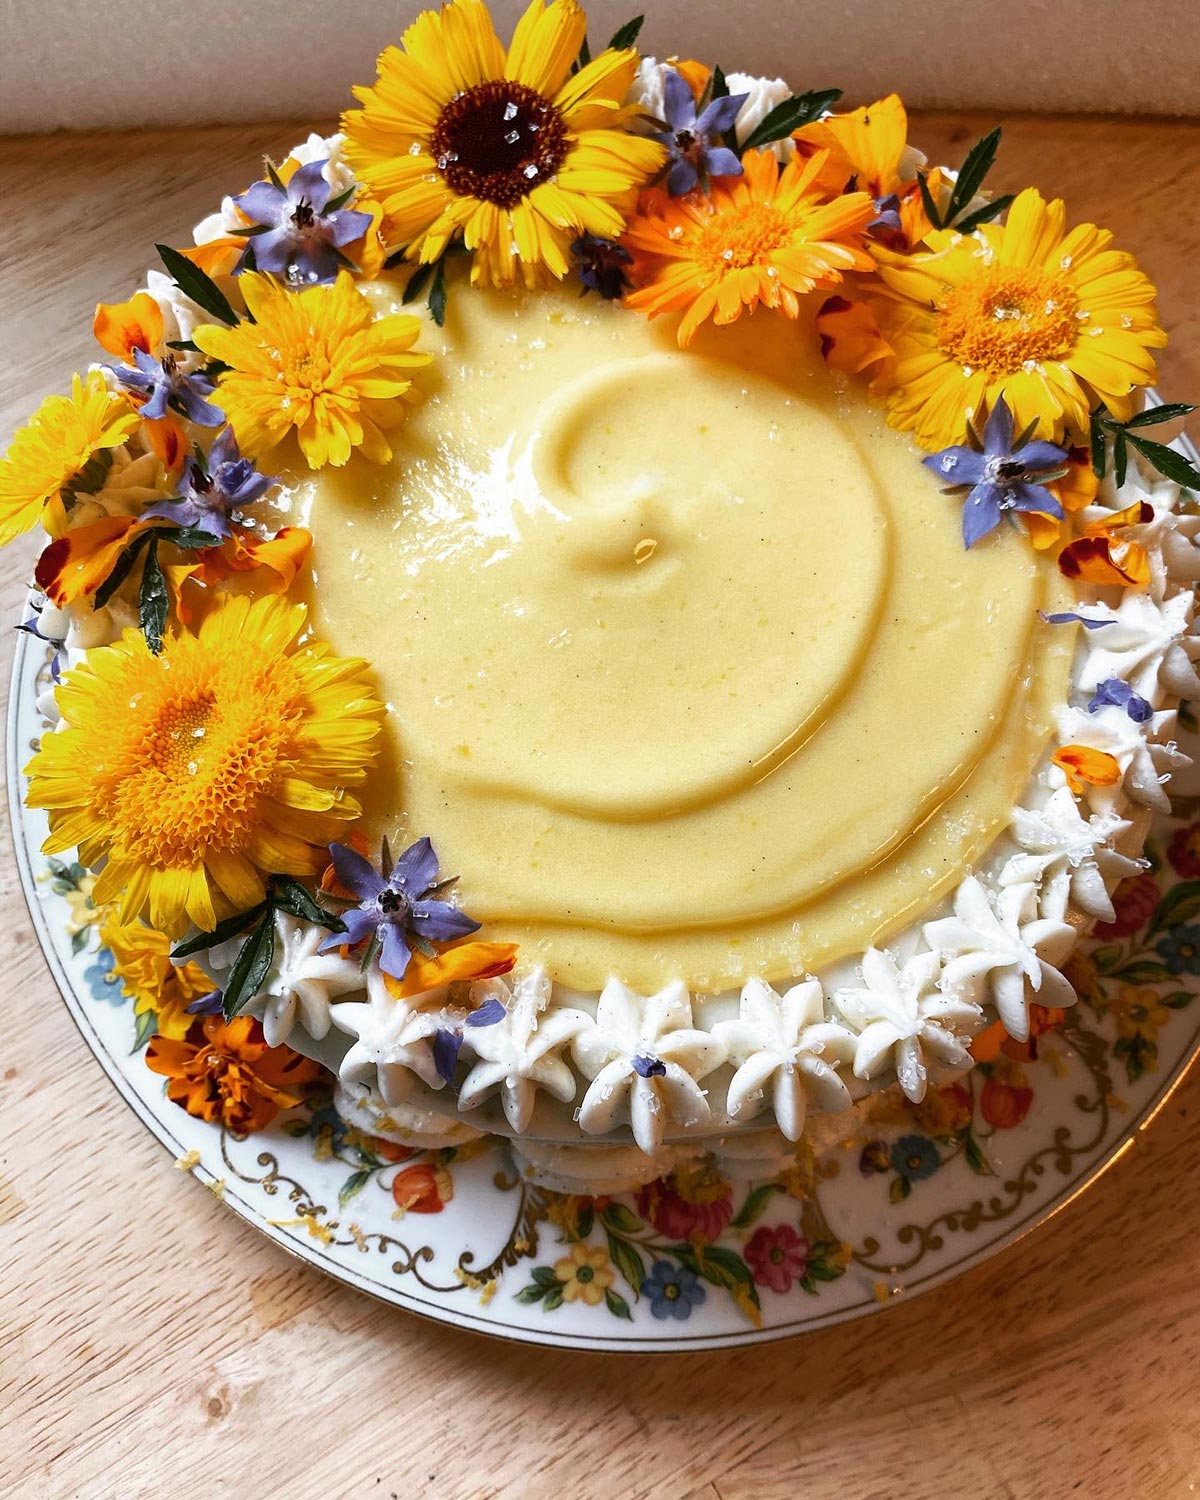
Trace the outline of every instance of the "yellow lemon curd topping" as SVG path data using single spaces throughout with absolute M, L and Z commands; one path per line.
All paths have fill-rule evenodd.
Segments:
M 1057 572 L 1008 526 L 967 552 L 960 536 L 961 500 L 944 496 L 908 441 L 827 375 L 811 327 L 760 318 L 705 331 L 682 353 L 671 330 L 566 291 L 537 295 L 473 292 L 452 299 L 444 331 L 429 328 L 422 342 L 441 351 L 396 460 L 383 470 L 361 462 L 298 481 L 292 503 L 315 535 L 315 628 L 341 652 L 371 659 L 388 706 L 391 753 L 364 800 L 370 827 L 399 841 L 432 829 L 443 869 L 459 873 L 462 906 L 566 985 L 596 988 L 614 975 L 645 991 L 679 977 L 701 991 L 806 972 L 883 939 L 930 908 L 988 850 L 1046 747 L 1053 707 L 1065 699 L 1074 633 L 1042 624 L 1037 614 L 1069 603 Z M 368 288 L 384 311 L 397 304 L 395 285 Z

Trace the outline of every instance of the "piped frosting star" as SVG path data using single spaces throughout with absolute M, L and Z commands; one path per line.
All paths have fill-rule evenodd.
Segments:
M 499 1006 L 504 1014 L 492 1024 L 470 1028 L 463 1035 L 476 1060 L 459 1090 L 459 1108 L 473 1110 L 498 1089 L 507 1122 L 516 1133 L 523 1133 L 530 1123 L 537 1094 L 541 1088 L 565 1103 L 574 1099 L 577 1089 L 575 1074 L 561 1055 L 562 1049 L 594 1022 L 585 1011 L 564 1006 L 548 1009 L 553 984 L 540 966 L 510 982 L 500 978 L 478 983 L 471 988 L 471 1002 L 478 1014 L 486 1007 Z
M 404 1102 L 418 1079 L 433 1091 L 445 1087 L 445 1080 L 438 1068 L 434 1045 L 440 1032 L 463 1022 L 461 1016 L 450 1019 L 444 1006 L 444 989 L 408 999 L 396 998 L 387 987 L 385 976 L 377 964 L 370 965 L 366 974 L 367 1002 L 348 1002 L 333 1008 L 332 1019 L 337 1028 L 357 1038 L 343 1059 L 338 1073 L 343 1084 L 377 1085 L 388 1106 Z
M 1124 707 L 1104 706 L 1094 711 L 1073 707 L 1060 711 L 1056 720 L 1059 735 L 1065 742 L 1083 744 L 1111 755 L 1118 763 L 1122 777 L 1116 787 L 1087 787 L 1089 806 L 1101 812 L 1112 810 L 1116 791 L 1122 791 L 1133 802 L 1157 811 L 1168 812 L 1171 805 L 1163 786 L 1173 772 L 1189 766 L 1192 760 L 1172 741 L 1163 738 L 1172 730 L 1176 716 L 1174 710 L 1155 713 L 1147 724 L 1140 725 L 1131 719 Z
M 699 1081 L 724 1061 L 725 1047 L 711 1035 L 694 1028 L 690 995 L 683 983 L 674 983 L 645 1000 L 616 980 L 609 980 L 599 998 L 595 1026 L 574 1038 L 574 1058 L 591 1082 L 580 1107 L 578 1122 L 586 1134 L 601 1134 L 614 1128 L 626 1111 L 636 1143 L 647 1153 L 658 1150 L 668 1123 L 686 1128 L 709 1123 L 712 1111 Z
M 811 978 L 788 989 L 782 996 L 762 980 L 750 980 L 742 989 L 738 1019 L 716 1023 L 712 1035 L 725 1046 L 730 1061 L 738 1065 L 727 1094 L 727 1113 L 737 1124 L 756 1116 L 769 1096 L 779 1128 L 790 1141 L 801 1139 L 810 1099 L 821 1110 L 834 1111 L 851 1107 L 851 1097 L 837 1070 L 837 1064 L 850 1064 L 856 1053 L 856 1041 L 843 1025 L 826 1020 L 821 982 Z
M 919 953 L 899 967 L 888 953 L 872 947 L 863 956 L 860 985 L 843 988 L 834 993 L 834 1006 L 859 1033 L 854 1044 L 854 1076 L 871 1080 L 891 1064 L 904 1095 L 915 1103 L 924 1099 L 931 1074 L 964 1072 L 972 1063 L 966 1042 L 982 1023 L 981 1009 L 970 1001 L 938 990 L 941 965 L 937 952 Z
M 1032 882 L 1040 885 L 1039 909 L 1042 916 L 1064 921 L 1069 902 L 1086 915 L 1111 922 L 1115 915 L 1108 887 L 1144 867 L 1144 861 L 1128 857 L 1114 848 L 1114 842 L 1133 825 L 1109 812 L 1084 818 L 1070 789 L 1064 786 L 1051 793 L 1042 809 L 1015 809 L 1010 832 L 1023 852 L 1006 861 L 999 880 L 1004 887 Z
M 1099 604 L 1086 606 L 1090 619 L 1104 619 L 1110 623 L 1089 633 L 1088 650 L 1079 678 L 1079 689 L 1092 692 L 1106 679 L 1119 678 L 1128 682 L 1135 692 L 1156 706 L 1164 693 L 1188 699 L 1200 698 L 1200 681 L 1192 662 L 1200 653 L 1200 642 L 1189 634 L 1195 606 L 1189 589 L 1157 602 L 1141 592 L 1128 591 L 1117 608 Z
M 275 914 L 275 962 L 263 990 L 262 1028 L 269 1046 L 284 1044 L 299 1021 L 313 1038 L 319 1041 L 330 1031 L 332 999 L 364 988 L 365 980 L 358 964 L 335 953 L 324 954 L 318 951 L 326 934 L 325 929 L 313 923 L 300 921 L 281 911 Z
M 1036 917 L 1036 887 L 1030 882 L 1001 891 L 994 905 L 977 876 L 967 876 L 956 893 L 953 915 L 924 924 L 924 939 L 946 959 L 941 984 L 945 994 L 975 998 L 988 994 L 1011 1037 L 1022 1042 L 1029 1036 L 1029 990 L 1036 994 L 1043 1005 L 1060 1008 L 1075 1004 L 1075 991 L 1055 966 L 1064 960 L 1076 941 L 1075 929 L 1065 922 Z

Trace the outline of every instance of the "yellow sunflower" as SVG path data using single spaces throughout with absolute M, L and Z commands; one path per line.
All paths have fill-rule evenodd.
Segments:
M 1004 225 L 986 224 L 966 237 L 951 230 L 931 232 L 927 251 L 904 257 L 877 251 L 885 293 L 870 304 L 896 360 L 888 362 L 883 380 L 893 426 L 913 430 L 921 446 L 932 451 L 962 441 L 967 418 L 990 408 L 1002 394 L 1013 412 L 1016 431 L 1036 421 L 1038 436 L 1054 441 L 1085 438 L 1091 409 L 1101 401 L 1119 421 L 1132 416 L 1134 390 L 1155 381 L 1156 369 L 1151 350 L 1165 345 L 1166 336 L 1157 325 L 1154 287 L 1128 254 L 1111 249 L 1112 234 L 1087 223 L 1066 232 L 1063 201 L 1046 202 L 1035 189 L 1026 189 L 1015 199 Z
M 195 631 L 171 634 L 160 656 L 152 655 L 140 633 L 130 630 L 115 644 L 92 650 L 55 693 L 65 727 L 46 736 L 30 764 L 28 805 L 49 810 L 48 854 L 78 846 L 83 864 L 107 861 L 93 892 L 97 904 L 117 900 L 125 922 L 144 915 L 159 930 L 176 937 L 191 923 L 210 931 L 218 919 L 263 899 L 266 873 L 317 876 L 327 861 L 326 847 L 361 810 L 346 788 L 361 783 L 376 754 L 379 725 L 385 711 L 369 682 L 365 662 L 334 657 L 325 643 L 310 641 L 288 651 L 306 621 L 305 607 L 279 599 L 225 596 Z
M 75 374 L 70 397 L 55 393 L 46 398 L 24 427 L 18 430 L 0 464 L 0 546 L 37 524 L 47 504 L 55 505 L 59 514 L 55 523 L 56 531 L 66 530 L 61 495 L 63 488 L 101 451 L 122 445 L 138 425 L 138 418 L 126 398 L 111 393 L 99 371 L 93 371 L 84 379 Z
M 404 33 L 401 48 L 389 47 L 379 58 L 376 85 L 354 90 L 363 107 L 343 116 L 347 160 L 384 210 L 384 237 L 415 261 L 432 262 L 457 238 L 474 252 L 472 282 L 504 286 L 520 278 L 529 287 L 568 273 L 570 243 L 584 231 L 610 238 L 619 234 L 638 187 L 664 163 L 665 148 L 622 129 L 628 112 L 623 104 L 639 64 L 636 49 L 606 50 L 572 75 L 586 30 L 586 15 L 573 0 L 533 0 L 518 22 L 507 57 L 483 0 L 453 0 L 439 11 L 424 11 Z
M 805 161 L 796 156 L 782 171 L 772 151 L 750 151 L 743 159 L 743 175 L 714 179 L 709 193 L 672 198 L 661 188 L 647 192 L 621 243 L 634 254 L 630 274 L 636 286 L 624 302 L 652 318 L 668 312 L 683 312 L 677 335 L 680 345 L 689 344 L 701 322 L 710 317 L 720 325 L 761 304 L 792 318 L 798 317 L 800 295 L 839 284 L 848 270 L 870 270 L 874 264 L 863 247 L 863 233 L 875 210 L 869 194 L 853 191 L 828 202 L 818 183 L 828 153 L 821 151 Z
M 252 318 L 231 327 L 209 324 L 196 328 L 192 339 L 206 353 L 230 367 L 218 376 L 218 398 L 243 450 L 259 456 L 294 431 L 310 468 L 345 465 L 354 449 L 378 464 L 390 460 L 392 450 L 383 432 L 401 420 L 406 402 L 415 399 L 410 373 L 430 362 L 432 355 L 412 350 L 421 326 L 417 318 L 400 313 L 374 318 L 371 302 L 355 287 L 349 272 L 342 271 L 334 284 L 292 292 L 270 276 L 247 272 L 238 281 Z

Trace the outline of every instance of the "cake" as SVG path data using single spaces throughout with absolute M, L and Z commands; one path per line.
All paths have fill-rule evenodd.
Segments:
M 172 956 L 150 989 L 147 1062 L 182 1108 L 239 1132 L 265 1125 L 328 1068 L 343 1117 L 372 1135 L 423 1148 L 500 1135 L 531 1180 L 569 1192 L 619 1192 L 709 1155 L 727 1175 L 769 1178 L 787 1169 L 801 1141 L 883 1088 L 917 1102 L 1004 1030 L 1019 1042 L 1076 998 L 1063 968 L 1080 933 L 1112 915 L 1115 884 L 1138 873 L 1147 825 L 1184 758 L 1173 741 L 1179 699 L 1196 696 L 1197 471 L 1153 432 L 1190 408 L 1144 405 L 1161 343 L 1152 286 L 1128 255 L 1033 188 L 997 198 L 984 187 L 1000 132 L 977 143 L 958 170 L 927 165 L 896 95 L 842 113 L 837 95 L 638 53 L 636 23 L 593 54 L 573 0 L 533 1 L 505 50 L 480 0 L 458 0 L 416 19 L 332 138 L 314 136 L 221 206 L 128 300 L 98 307 L 94 331 L 106 357 L 38 410 L 0 464 L 0 539 L 45 527 L 26 628 L 51 644 L 55 677 L 27 799 L 50 816 L 49 854 L 78 849 L 113 952 Z M 250 1046 L 259 1060 L 252 1088 L 230 1062 Z

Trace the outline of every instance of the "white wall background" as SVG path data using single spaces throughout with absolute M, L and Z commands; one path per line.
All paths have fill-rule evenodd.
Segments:
M 1194 0 L 920 0 L 597 0 L 589 7 L 593 40 L 603 42 L 629 15 L 645 11 L 644 49 L 661 55 L 683 51 L 745 71 L 783 74 L 794 87 L 841 86 L 851 101 L 864 101 L 897 87 L 912 106 L 1200 115 L 1200 2 Z M 0 0 L 0 134 L 50 129 L 333 117 L 347 102 L 350 83 L 371 81 L 375 56 L 423 5 L 413 0 L 44 0 Z M 521 0 L 493 0 L 500 31 L 505 36 Z

